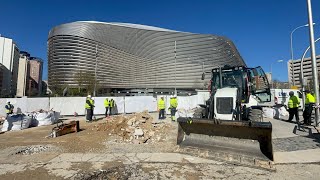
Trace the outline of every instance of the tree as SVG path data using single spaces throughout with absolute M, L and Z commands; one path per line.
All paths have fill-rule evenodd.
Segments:
M 98 92 L 99 86 L 99 81 L 96 81 L 95 79 L 95 75 L 93 72 L 85 71 L 81 71 L 81 70 L 75 74 L 74 75 L 74 79 L 77 83 L 78 85 L 78 89 L 79 95 L 85 96 L 87 94 L 92 94 L 94 90 L 95 85 L 96 83 L 96 92 Z M 74 90 L 73 93 L 74 95 Z
M 289 83 L 287 82 L 282 82 L 276 79 L 271 82 L 272 84 L 273 82 L 273 88 L 276 89 L 289 89 Z

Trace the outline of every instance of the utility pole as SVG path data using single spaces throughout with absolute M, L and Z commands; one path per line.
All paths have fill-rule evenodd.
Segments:
M 177 71 L 176 66 L 176 62 L 177 64 L 176 59 L 176 40 L 175 43 L 174 52 L 175 66 L 175 91 L 174 95 L 177 95 L 177 91 L 176 86 L 177 86 L 176 81 L 176 69 Z
M 313 20 L 312 15 L 312 9 L 311 0 L 307 0 L 308 12 L 309 26 L 310 42 L 311 52 L 312 68 L 313 82 L 316 99 L 315 118 L 316 127 L 318 127 L 319 117 L 319 107 L 318 109 L 319 103 L 319 95 L 318 76 L 317 65 L 316 58 L 316 54 L 314 36 Z
M 95 70 L 95 76 L 94 89 L 93 96 L 95 97 L 96 96 L 96 92 L 97 78 L 97 60 L 98 52 L 97 47 L 98 49 L 98 44 L 96 44 L 95 61 L 96 59 Z

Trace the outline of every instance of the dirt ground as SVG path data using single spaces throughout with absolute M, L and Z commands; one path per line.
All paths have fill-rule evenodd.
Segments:
M 112 118 L 104 118 L 92 123 L 85 123 L 84 117 L 72 118 L 71 117 L 66 119 L 79 119 L 81 131 L 77 133 L 73 133 L 55 138 L 48 138 L 54 125 L 31 128 L 19 131 L 11 131 L 0 134 L 0 179 L 242 179 L 318 179 L 320 172 L 317 170 L 320 168 L 319 164 L 291 164 L 275 165 L 275 170 L 269 170 L 237 164 L 215 160 L 208 163 L 191 163 L 187 161 L 176 162 L 168 160 L 160 163 L 144 162 L 126 163 L 116 159 L 113 161 L 104 162 L 100 161 L 81 162 L 63 161 L 56 162 L 52 161 L 60 155 L 69 154 L 96 154 L 107 155 L 120 153 L 124 154 L 129 153 L 180 153 L 179 148 L 176 144 L 177 124 L 169 120 L 169 118 L 162 122 L 158 122 L 156 118 L 157 114 L 153 113 L 149 114 L 145 112 L 144 113 L 125 115 L 127 116 L 116 116 Z M 138 129 L 143 129 L 144 136 L 134 135 Z

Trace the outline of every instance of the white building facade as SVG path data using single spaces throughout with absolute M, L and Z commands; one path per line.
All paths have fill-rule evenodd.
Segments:
M 7 70 L 2 71 L 2 76 L 3 78 L 1 84 L 1 90 L 0 95 L 3 97 L 13 97 L 16 95 L 17 87 L 18 74 L 19 62 L 19 50 L 15 42 L 11 39 L 3 37 L 0 37 L 0 64 L 4 67 L 2 68 Z
M 17 91 L 16 95 L 17 97 L 21 97 L 26 96 L 27 81 L 28 71 L 28 62 L 30 58 L 30 54 L 21 51 L 20 53 L 19 64 L 18 76 L 17 87 Z

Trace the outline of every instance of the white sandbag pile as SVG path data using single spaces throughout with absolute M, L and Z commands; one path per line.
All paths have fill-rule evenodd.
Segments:
M 274 118 L 277 119 L 283 119 L 287 117 L 288 115 L 289 117 L 289 114 L 285 107 L 281 106 L 283 107 L 277 108 L 275 108 L 275 114 Z
M 263 107 L 263 117 L 272 118 L 272 120 L 275 116 L 275 109 L 273 108 L 267 107 Z
M 25 129 L 29 127 L 31 123 L 32 119 L 32 116 L 23 114 L 18 114 L 16 115 L 12 115 L 8 116 L 6 120 L 4 121 L 3 126 L 1 130 L 2 131 L 19 130 Z
M 34 117 L 32 122 L 32 126 L 38 126 L 51 125 L 57 123 L 59 119 L 60 115 L 60 113 L 59 112 L 51 111 L 39 111 L 41 112 L 36 112 L 33 114 L 33 118 Z
M 185 109 L 181 108 L 177 110 L 176 115 L 175 113 L 176 118 L 181 117 L 193 117 L 195 112 L 197 109 L 198 108 L 189 109 L 191 108 L 187 109 Z

